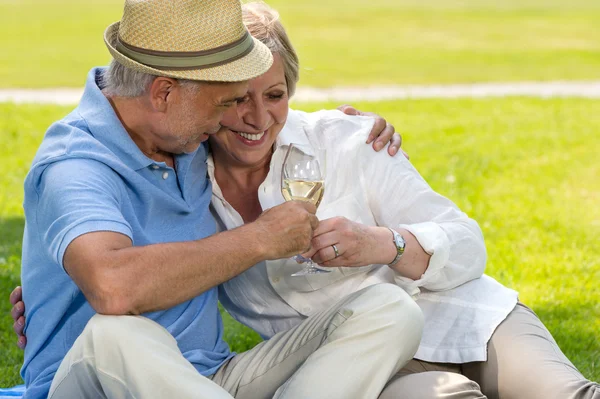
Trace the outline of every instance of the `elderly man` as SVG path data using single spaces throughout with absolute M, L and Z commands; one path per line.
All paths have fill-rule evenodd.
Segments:
M 239 0 L 192 1 L 127 0 L 122 21 L 107 28 L 104 39 L 114 59 L 108 69 L 93 69 L 89 74 L 81 103 L 72 113 L 49 128 L 25 182 L 26 225 L 23 248 L 23 295 L 28 307 L 27 333 L 29 338 L 22 372 L 28 387 L 25 398 L 137 397 L 252 398 L 376 398 L 386 382 L 416 351 L 423 322 L 417 306 L 397 287 L 383 284 L 355 293 L 289 331 L 280 334 L 245 353 L 234 355 L 222 339 L 222 324 L 217 306 L 216 286 L 263 260 L 287 257 L 306 250 L 317 223 L 314 206 L 292 201 L 264 212 L 255 222 L 217 235 L 208 208 L 212 189 L 206 177 L 206 148 L 200 144 L 219 129 L 223 112 L 246 94 L 246 81 L 266 71 L 273 61 L 269 50 L 249 36 L 242 23 Z M 394 346 L 380 344 L 394 340 Z

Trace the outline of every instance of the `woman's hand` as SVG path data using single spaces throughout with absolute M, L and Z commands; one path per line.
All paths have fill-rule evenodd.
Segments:
M 26 345 L 27 341 L 25 336 L 23 332 L 25 324 L 25 316 L 24 318 L 25 308 L 24 303 L 22 300 L 22 290 L 20 286 L 17 286 L 10 295 L 10 302 L 13 306 L 11 312 L 11 316 L 14 321 L 13 328 L 18 338 L 17 344 L 19 348 L 24 349 Z
M 375 122 L 367 140 L 367 144 L 373 143 L 373 149 L 378 152 L 389 142 L 388 153 L 391 156 L 395 156 L 400 148 L 402 143 L 402 138 L 400 134 L 395 132 L 394 126 L 390 124 L 383 118 L 377 114 L 366 112 L 362 112 L 349 105 L 340 105 L 337 109 L 348 115 L 356 115 L 373 117 Z M 407 153 L 402 150 L 402 154 L 408 159 L 409 157 Z
M 391 231 L 385 227 L 369 226 L 348 220 L 344 217 L 335 217 L 321 221 L 314 234 L 311 244 L 311 250 L 301 256 L 309 258 L 320 265 L 334 267 L 344 266 L 355 267 L 373 264 L 388 264 L 396 257 L 396 249 Z M 335 245 L 338 253 L 337 258 L 333 245 Z

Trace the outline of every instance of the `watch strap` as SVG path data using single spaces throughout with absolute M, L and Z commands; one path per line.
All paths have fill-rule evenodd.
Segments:
M 392 240 L 397 249 L 397 253 L 395 257 L 392 262 L 387 265 L 391 266 L 394 266 L 400 259 L 405 251 L 406 243 L 404 239 L 401 234 L 395 231 L 390 228 L 388 228 L 392 234 L 393 235 Z

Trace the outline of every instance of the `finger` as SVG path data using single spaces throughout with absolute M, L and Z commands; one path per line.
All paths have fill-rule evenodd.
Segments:
M 382 118 L 378 116 L 374 117 L 375 121 L 374 124 L 371 130 L 367 139 L 366 143 L 369 144 L 379 137 L 385 130 L 387 126 L 387 122 Z M 386 142 L 389 141 L 389 136 L 386 141 Z M 378 151 L 377 148 L 376 151 Z
M 23 302 L 17 302 L 13 307 L 11 310 L 11 315 L 12 319 L 16 321 L 19 317 L 23 316 L 24 312 L 24 306 Z
M 18 347 L 23 350 L 25 349 L 27 342 L 27 340 L 25 336 L 21 336 L 18 338 L 17 345 Z
M 23 332 L 25 329 L 25 318 L 26 317 L 22 316 L 16 321 L 16 327 L 15 334 L 16 332 L 18 336 L 24 335 Z
M 24 317 L 20 317 L 18 320 L 13 323 L 13 329 L 16 335 L 18 336 L 22 336 L 23 334 L 25 321 Z
M 317 251 L 329 247 L 334 244 L 338 245 L 338 251 L 339 253 L 340 234 L 336 231 L 331 231 L 324 234 L 318 236 L 314 236 L 311 242 L 311 246 Z
M 373 145 L 374 150 L 378 152 L 379 151 L 383 148 L 390 142 L 395 134 L 395 130 L 392 124 L 387 124 Z
M 294 203 L 297 205 L 295 206 L 300 206 L 305 209 L 305 210 L 311 214 L 316 214 L 317 207 L 316 209 L 315 205 L 308 201 L 294 200 L 296 201 L 289 201 L 290 203 Z
M 352 106 L 347 104 L 345 104 L 340 106 L 337 109 L 348 115 L 358 115 L 361 113 Z
M 333 217 L 335 218 L 324 219 L 326 220 L 320 220 L 318 228 L 314 231 L 314 237 L 316 237 L 336 230 L 338 225 L 337 221 L 338 217 Z
M 318 227 L 320 223 L 318 218 L 314 215 L 309 215 L 309 216 L 311 227 L 313 231 L 314 232 Z
M 313 257 L 313 261 L 319 264 L 325 264 L 328 262 L 332 261 L 340 256 L 341 256 L 339 245 L 335 245 L 337 246 L 339 255 L 337 257 L 335 251 L 332 245 L 329 246 L 324 248 L 317 252 Z
M 400 134 L 396 133 L 392 135 L 392 138 L 390 144 L 388 148 L 388 155 L 393 156 L 397 154 L 398 150 L 401 146 L 402 140 Z
M 311 247 L 308 251 L 300 254 L 300 256 L 301 256 L 306 259 L 312 258 L 317 251 L 317 250 Z
M 11 292 L 10 297 L 10 302 L 13 306 L 14 305 L 22 299 L 22 288 L 19 286 L 18 286 Z

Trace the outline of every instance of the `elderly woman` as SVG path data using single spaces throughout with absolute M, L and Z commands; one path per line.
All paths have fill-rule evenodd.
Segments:
M 246 98 L 224 118 L 221 131 L 210 138 L 209 174 L 213 184 L 213 211 L 221 229 L 231 229 L 256 219 L 262 211 L 285 201 L 279 188 L 284 153 L 292 142 L 326 149 L 328 174 L 325 179 L 325 194 L 317 214 L 321 221 L 313 239 L 311 251 L 304 255 L 331 269 L 331 273 L 293 277 L 291 273 L 303 267 L 290 260 L 276 260 L 260 263 L 222 286 L 219 299 L 234 318 L 252 328 L 266 339 L 299 323 L 308 316 L 361 288 L 383 282 L 398 284 L 415 297 L 425 316 L 424 334 L 415 358 L 391 380 L 381 394 L 382 398 L 489 398 L 600 399 L 600 387 L 584 378 L 562 353 L 548 331 L 532 311 L 517 301 L 517 294 L 484 275 L 486 252 L 480 228 L 449 200 L 434 192 L 404 157 L 391 158 L 363 146 L 373 123 L 371 118 L 347 116 L 337 111 L 320 111 L 312 114 L 290 110 L 287 105 L 298 80 L 298 58 L 275 12 L 263 3 L 244 4 L 244 20 L 251 34 L 266 44 L 274 54 L 274 64 L 266 74 L 253 80 Z M 12 315 L 17 319 L 23 312 L 16 312 Z

